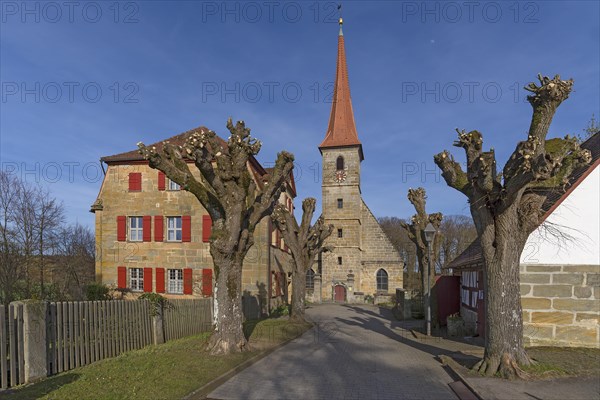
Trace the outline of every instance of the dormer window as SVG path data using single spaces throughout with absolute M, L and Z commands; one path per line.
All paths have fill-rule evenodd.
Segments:
M 338 171 L 343 170 L 344 170 L 344 158 L 342 156 L 338 156 L 337 160 L 336 161 L 336 168 Z

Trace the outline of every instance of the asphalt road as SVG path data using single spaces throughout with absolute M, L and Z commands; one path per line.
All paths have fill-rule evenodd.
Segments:
M 315 323 L 315 327 L 299 338 L 282 347 L 232 378 L 207 396 L 214 399 L 300 399 L 305 400 L 334 399 L 457 399 L 448 385 L 452 380 L 439 363 L 426 343 L 420 343 L 410 336 L 410 332 L 401 328 L 399 323 L 392 320 L 389 311 L 370 306 L 324 304 L 307 309 L 307 316 Z

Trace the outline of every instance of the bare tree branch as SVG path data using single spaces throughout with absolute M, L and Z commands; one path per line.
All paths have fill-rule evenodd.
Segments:
M 248 347 L 241 328 L 242 316 L 240 304 L 241 298 L 241 271 L 244 258 L 254 242 L 254 231 L 260 220 L 271 213 L 291 175 L 293 164 L 293 155 L 286 152 L 279 152 L 275 167 L 265 184 L 255 182 L 256 176 L 251 165 L 261 148 L 261 143 L 250 135 L 250 131 L 241 120 L 234 125 L 230 117 L 226 125 L 230 135 L 226 143 L 212 131 L 204 130 L 190 134 L 181 146 L 163 143 L 162 152 L 138 142 L 139 151 L 149 162 L 150 166 L 163 172 L 169 178 L 194 195 L 211 216 L 213 226 L 209 249 L 214 262 L 216 280 L 214 308 L 216 331 L 211 340 L 213 354 L 244 350 Z M 193 176 L 189 166 L 192 162 L 200 174 L 200 180 Z
M 324 219 L 321 215 L 313 226 L 310 225 L 316 204 L 316 199 L 312 198 L 306 198 L 302 204 L 303 213 L 300 226 L 299 227 L 295 217 L 282 205 L 278 204 L 271 215 L 271 218 L 274 224 L 281 232 L 285 241 L 291 252 L 293 261 L 292 278 L 292 318 L 300 320 L 304 320 L 305 277 L 307 272 L 311 267 L 316 256 L 323 248 L 324 242 L 331 234 L 333 230 L 333 225 L 325 225 Z

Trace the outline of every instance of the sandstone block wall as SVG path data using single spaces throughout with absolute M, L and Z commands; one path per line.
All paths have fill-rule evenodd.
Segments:
M 524 332 L 525 343 L 530 346 L 541 346 L 545 345 L 562 346 L 600 347 L 600 265 L 521 265 L 521 301 L 523 310 Z
M 334 224 L 333 235 L 326 241 L 326 245 L 335 247 L 332 252 L 324 253 L 322 257 L 322 300 L 332 300 L 333 285 L 338 282 L 350 287 L 346 278 L 350 272 L 355 275 L 352 291 L 370 295 L 377 294 L 376 276 L 378 269 L 384 269 L 388 274 L 388 292 L 392 293 L 403 285 L 403 264 L 397 252 L 362 199 L 360 188 L 360 159 L 357 147 L 323 150 L 323 183 L 322 188 L 323 214 L 328 224 Z M 343 182 L 337 182 L 334 177 L 337 170 L 336 160 L 340 156 L 344 157 L 344 168 L 348 178 Z M 338 199 L 343 199 L 343 208 L 338 208 Z M 343 238 L 338 237 L 338 229 L 342 229 Z M 342 257 L 342 265 L 338 261 L 338 257 Z

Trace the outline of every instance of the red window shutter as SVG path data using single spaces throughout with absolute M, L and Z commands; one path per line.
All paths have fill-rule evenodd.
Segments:
M 166 182 L 165 175 L 163 172 L 159 171 L 158 174 L 158 190 L 160 191 L 164 191 L 166 188 Z
M 159 293 L 164 293 L 165 291 L 165 269 L 163 268 L 156 268 L 156 292 Z
M 183 293 L 186 294 L 192 294 L 192 269 L 190 268 L 185 268 L 183 271 Z
M 126 267 L 122 266 L 118 266 L 118 276 L 117 285 L 119 289 L 123 289 L 127 288 L 127 271 Z
M 282 295 L 281 294 L 280 277 L 280 273 L 278 272 L 276 272 L 275 275 L 276 292 L 276 296 Z
M 117 216 L 117 240 L 120 241 L 126 241 L 126 217 L 124 216 Z
M 143 282 L 143 286 L 144 292 L 152 292 L 152 268 L 144 268 Z
M 155 216 L 154 219 L 154 241 L 157 242 L 162 242 L 163 240 L 163 231 L 164 227 L 163 216 Z
M 212 296 L 212 269 L 203 269 L 202 272 L 202 294 L 208 296 Z
M 150 242 L 151 240 L 151 216 L 143 216 L 143 241 L 146 242 Z
M 141 177 L 142 173 L 129 173 L 129 191 L 141 191 L 141 184 L 142 182 Z
M 191 242 L 191 216 L 182 216 L 182 242 Z
M 202 222 L 202 241 L 206 243 L 207 242 L 209 242 L 212 231 L 212 221 L 210 216 L 208 215 L 203 215 Z

